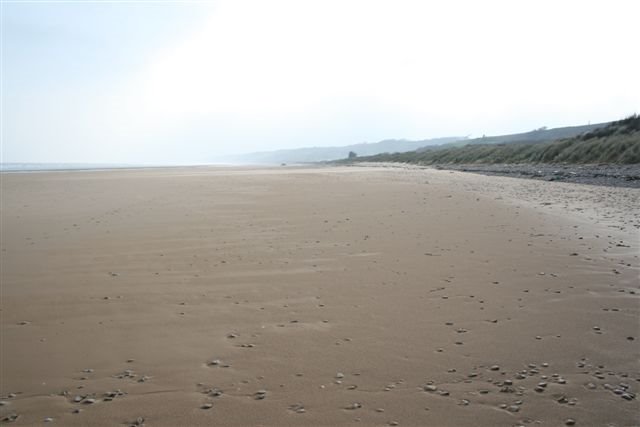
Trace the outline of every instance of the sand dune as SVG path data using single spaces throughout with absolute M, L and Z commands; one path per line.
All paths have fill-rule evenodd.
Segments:
M 188 168 L 19 174 L 2 174 L 1 238 L 1 418 L 13 425 L 133 425 L 160 426 L 249 425 L 398 425 L 402 426 L 639 425 L 639 264 L 640 190 L 521 180 L 415 168 L 379 167 L 291 168 Z

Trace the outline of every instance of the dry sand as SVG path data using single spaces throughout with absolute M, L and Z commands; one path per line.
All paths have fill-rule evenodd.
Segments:
M 144 424 L 148 426 L 244 425 L 561 426 L 572 418 L 578 426 L 639 425 L 640 353 L 638 268 L 640 191 L 482 176 L 457 172 L 385 167 L 247 169 L 192 168 L 17 174 L 2 174 L 1 240 L 1 417 L 19 416 L 12 425 L 54 424 L 68 426 Z

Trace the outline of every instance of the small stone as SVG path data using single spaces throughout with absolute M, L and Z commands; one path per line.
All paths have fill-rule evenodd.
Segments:
M 212 403 L 206 403 L 201 406 L 201 409 L 206 409 L 204 410 L 210 409 L 214 406 L 213 405 Z
M 1 421 L 6 422 L 12 422 L 16 421 L 19 417 L 21 415 L 17 414 L 13 413 L 14 414 L 10 414 L 2 418 Z
M 574 419 L 570 418 L 569 418 L 565 420 L 565 425 L 570 426 L 572 426 L 576 424 L 576 421 Z
M 357 403 L 353 403 L 347 406 L 345 409 L 352 410 L 353 410 L 357 409 L 362 408 L 362 404 L 355 402 Z
M 212 389 L 208 391 L 208 393 L 210 396 L 217 397 L 221 396 L 223 393 L 223 391 L 219 389 L 215 388 Z
M 47 418 L 44 418 L 43 422 L 47 423 L 55 421 L 54 420 L 54 419 L 50 417 L 45 417 Z
M 84 404 L 93 404 L 97 401 L 93 398 L 88 398 L 83 401 Z
M 495 371 L 497 371 L 501 368 L 497 365 L 494 365 L 490 367 L 490 370 Z
M 385 410 L 382 408 L 378 408 L 377 407 L 376 412 L 383 413 Z
M 289 409 L 290 410 L 297 413 L 305 413 L 306 411 L 303 405 L 298 403 L 290 406 Z
M 424 391 L 431 392 L 435 392 L 437 390 L 437 386 L 433 385 L 425 385 L 424 387 Z
M 335 377 L 339 379 L 340 379 L 344 378 L 344 374 L 340 372 L 338 372 Z

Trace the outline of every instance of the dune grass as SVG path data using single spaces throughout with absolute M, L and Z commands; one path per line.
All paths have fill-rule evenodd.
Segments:
M 546 143 L 527 143 L 479 144 L 448 148 L 433 148 L 421 152 L 389 153 L 351 159 L 353 161 L 396 162 L 423 164 L 487 164 L 510 163 L 558 163 L 591 164 L 603 163 L 618 164 L 633 164 L 640 163 L 640 116 L 635 115 L 574 137 Z

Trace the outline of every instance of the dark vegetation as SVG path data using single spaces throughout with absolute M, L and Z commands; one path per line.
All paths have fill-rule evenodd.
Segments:
M 484 144 L 475 142 L 459 147 L 436 147 L 410 152 L 389 154 L 385 153 L 372 156 L 353 158 L 349 161 L 390 162 L 399 162 L 429 165 L 436 164 L 488 164 L 551 163 L 590 164 L 608 163 L 615 164 L 640 164 L 640 116 L 635 114 L 624 119 L 591 129 L 576 136 L 560 139 L 550 142 L 516 142 L 505 141 L 500 143 Z M 544 131 L 541 129 L 533 132 Z

